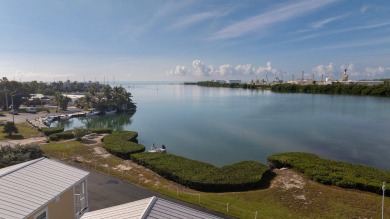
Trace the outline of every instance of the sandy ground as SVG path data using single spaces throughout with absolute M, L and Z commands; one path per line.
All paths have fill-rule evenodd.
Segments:
M 16 145 L 20 144 L 21 145 L 33 143 L 44 142 L 48 139 L 45 137 L 35 137 L 33 138 L 17 140 L 10 140 L 0 141 L 0 146 L 11 145 Z

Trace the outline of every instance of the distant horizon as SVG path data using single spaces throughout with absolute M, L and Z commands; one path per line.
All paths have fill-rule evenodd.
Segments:
M 301 0 L 265 1 L 202 0 L 162 1 L 146 0 L 123 1 L 93 0 L 79 1 L 5 0 L 0 2 L 0 76 L 15 80 L 29 81 L 33 80 L 42 81 L 66 80 L 71 78 L 76 81 L 114 81 L 118 80 L 153 81 L 195 81 L 225 79 L 235 79 L 246 81 L 269 78 L 299 78 L 304 71 L 304 78 L 323 77 L 341 78 L 342 70 L 347 69 L 351 80 L 382 78 L 390 78 L 390 1 Z
M 76 81 L 77 82 L 81 83 L 92 82 L 97 82 L 101 84 L 107 84 L 111 86 L 114 85 L 121 85 L 121 83 L 128 85 L 131 84 L 157 84 L 155 83 L 162 84 L 169 84 L 173 83 L 174 84 L 181 83 L 185 83 L 187 82 L 192 83 L 197 82 L 204 81 L 231 80 L 240 80 L 238 79 L 210 79 L 206 80 L 156 80 L 127 80 L 119 81 L 119 80 L 114 82 L 112 81 L 97 81 L 99 80 L 94 81 L 90 80 L 86 81 Z M 366 79 L 352 80 L 349 81 L 371 81 L 386 80 L 390 80 L 390 76 L 389 78 Z M 57 82 L 61 81 L 61 82 L 65 82 L 69 79 L 63 81 L 62 80 L 56 81 L 36 81 L 39 82 L 48 83 Z M 250 82 L 252 80 L 246 81 L 241 80 L 242 83 Z M 16 80 L 18 82 L 31 82 L 35 80 L 29 81 L 18 81 Z M 340 79 L 332 79 L 335 81 L 341 81 L 341 77 Z M 298 81 L 302 79 L 296 78 L 295 77 L 295 81 Z M 76 80 L 70 80 L 69 78 L 70 82 L 76 82 L 74 81 Z M 292 81 L 290 80 L 286 80 L 283 82 Z M 10 81 L 16 81 L 14 80 L 11 80 L 7 78 Z M 304 78 L 307 79 L 309 78 Z M 321 80 L 316 80 L 319 81 Z

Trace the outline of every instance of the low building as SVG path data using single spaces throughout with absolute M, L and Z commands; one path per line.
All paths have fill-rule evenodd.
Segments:
M 240 84 L 241 82 L 241 80 L 228 80 L 227 82 L 231 84 L 233 83 L 237 83 Z
M 20 219 L 24 218 L 29 219 L 44 219 L 48 218 L 52 219 L 79 219 L 88 209 L 87 178 L 88 172 L 81 170 L 47 158 L 40 158 L 34 160 L 18 164 L 0 169 L 0 218 L 5 219 Z
M 182 219 L 192 218 L 193 219 L 202 219 L 206 218 L 211 219 L 219 219 L 219 217 L 203 212 L 184 206 L 153 196 L 153 197 L 148 198 L 107 208 L 90 212 L 84 214 L 81 219 L 127 219 L 150 218 L 169 219 L 173 218 Z

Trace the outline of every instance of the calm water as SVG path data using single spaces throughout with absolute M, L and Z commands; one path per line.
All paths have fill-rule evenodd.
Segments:
M 126 114 L 88 118 L 74 118 L 63 124 L 67 130 L 76 126 L 99 127 L 111 127 L 117 130 L 133 130 L 139 133 L 138 141 L 148 148 L 154 143 L 158 145 L 166 144 L 169 153 L 175 154 L 221 166 L 244 160 L 253 160 L 265 162 L 267 156 L 281 152 L 297 151 L 314 153 L 327 158 L 369 165 L 379 168 L 390 170 L 390 99 L 371 97 L 341 96 L 301 94 L 283 94 L 266 91 L 220 88 L 209 88 L 193 86 L 163 84 L 135 84 L 126 88 L 134 95 L 133 99 L 137 104 L 137 112 L 132 116 Z

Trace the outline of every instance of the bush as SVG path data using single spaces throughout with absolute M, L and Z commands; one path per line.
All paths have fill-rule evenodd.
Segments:
M 201 191 L 214 192 L 240 191 L 253 189 L 261 186 L 263 177 L 268 172 L 268 168 L 266 165 L 253 161 L 245 161 L 220 168 L 214 166 L 210 164 L 170 154 L 156 153 L 140 153 L 136 154 L 132 154 L 131 157 L 133 161 L 152 170 L 165 178 L 171 180 L 187 187 Z
M 89 131 L 91 130 L 89 130 L 84 127 L 75 127 L 72 132 L 73 133 L 75 138 L 76 138 L 76 140 L 80 141 L 82 137 L 92 132 Z
M 112 133 L 112 129 L 110 128 L 92 128 L 88 130 L 92 133 L 103 134 L 110 134 Z
M 2 146 L 0 148 L 0 168 L 1 168 L 13 165 L 31 160 L 39 158 L 43 156 L 43 153 L 39 146 L 35 144 L 26 144 L 28 145 Z
M 382 186 L 383 182 L 390 182 L 390 172 L 383 170 L 379 170 L 371 167 L 343 162 L 335 161 L 321 158 L 314 154 L 295 152 L 290 153 L 284 153 L 273 155 L 267 158 L 268 162 L 275 167 L 291 167 L 307 176 L 311 179 L 320 183 L 328 185 L 333 185 L 345 188 L 358 189 L 358 190 L 367 191 L 380 194 L 382 193 Z M 390 196 L 390 192 L 386 191 L 386 195 Z
M 46 136 L 49 136 L 53 134 L 63 132 L 64 130 L 64 128 L 54 127 L 50 127 L 46 128 L 43 128 L 42 131 Z
M 145 147 L 142 145 L 137 143 L 137 139 L 138 134 L 137 132 L 125 131 L 117 131 L 105 137 L 103 141 L 104 143 L 104 147 L 109 153 L 114 154 L 114 155 L 124 159 L 130 159 L 130 155 L 135 153 L 139 153 L 145 151 Z
M 75 135 L 73 134 L 73 130 L 67 130 L 67 131 L 54 134 L 50 135 L 49 138 L 52 141 L 58 141 L 62 139 L 64 140 L 65 139 L 71 139 L 75 138 Z

